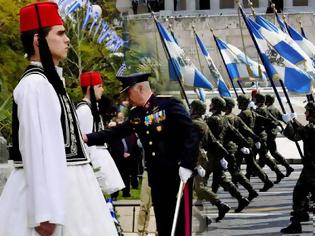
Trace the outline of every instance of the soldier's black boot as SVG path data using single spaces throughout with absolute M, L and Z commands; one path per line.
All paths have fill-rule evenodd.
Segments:
M 251 174 L 247 172 L 245 175 L 245 177 L 249 180 L 250 180 Z
M 258 191 L 262 192 L 267 192 L 270 188 L 274 186 L 274 185 L 270 180 L 264 184 L 263 188 Z
M 286 176 L 280 172 L 276 174 L 278 175 L 277 176 L 276 181 L 273 182 L 276 184 L 277 184 Z
M 218 222 L 223 219 L 226 213 L 229 212 L 230 208 L 227 204 L 220 202 L 219 201 L 216 205 L 218 209 L 218 217 L 216 218 L 216 222 Z
M 248 199 L 243 197 L 243 199 L 242 197 L 239 201 L 239 204 L 237 208 L 235 209 L 235 213 L 238 213 L 242 211 L 245 207 L 249 205 L 249 201 Z
M 300 221 L 299 221 L 293 217 L 291 219 L 291 223 L 288 227 L 281 229 L 281 231 L 280 232 L 284 234 L 297 234 L 302 233 L 302 229 Z
M 290 174 L 294 171 L 294 167 L 293 169 L 290 165 L 286 170 L 286 176 L 285 174 L 286 177 L 290 176 Z
M 251 192 L 250 192 L 248 196 L 248 200 L 251 201 L 255 198 L 259 196 L 259 195 L 255 190 Z
M 307 212 L 302 212 L 299 217 L 298 217 L 300 222 L 308 222 L 310 219 L 309 213 Z M 294 212 L 293 210 L 290 214 L 293 216 L 294 216 Z

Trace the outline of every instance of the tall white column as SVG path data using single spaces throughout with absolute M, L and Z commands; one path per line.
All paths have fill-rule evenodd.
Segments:
M 214 11 L 220 10 L 220 1 L 218 0 L 210 0 L 210 8 L 213 12 Z
M 268 1 L 264 0 L 259 0 L 259 8 L 267 8 L 268 6 Z
M 186 0 L 186 10 L 192 11 L 196 10 L 196 0 Z
M 165 10 L 169 10 L 174 11 L 174 0 L 165 0 Z
M 288 8 L 286 9 L 290 8 L 289 9 L 293 7 L 293 0 L 285 0 L 283 1 L 284 7 L 284 9 Z

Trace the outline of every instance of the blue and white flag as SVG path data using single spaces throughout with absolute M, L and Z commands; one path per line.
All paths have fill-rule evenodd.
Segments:
M 227 97 L 231 97 L 231 95 L 228 88 L 223 79 L 222 76 L 215 65 L 209 53 L 204 44 L 195 31 L 196 40 L 199 47 L 207 63 L 208 67 L 210 71 L 210 74 L 213 80 L 216 81 L 217 86 L 220 96 Z
M 308 94 L 311 90 L 311 80 L 309 75 L 287 60 L 280 55 L 265 39 L 260 32 L 261 26 L 256 23 L 244 14 L 242 8 L 240 8 L 243 18 L 255 44 L 258 52 L 263 63 L 269 78 L 272 79 L 282 79 L 284 83 L 288 90 L 292 92 Z
M 86 9 L 86 12 L 83 22 L 81 29 L 82 30 L 84 30 L 86 27 L 89 21 L 91 16 L 92 16 L 93 10 L 92 4 L 88 1 Z
M 267 42 L 273 46 L 273 47 L 282 57 L 300 68 L 313 76 L 315 74 L 315 70 L 313 66 L 313 62 L 309 56 L 304 52 L 290 36 L 279 29 L 272 23 L 261 16 L 256 16 L 255 20 L 256 20 L 257 29 Z
M 281 18 L 278 13 L 275 12 L 276 17 L 278 24 L 280 28 L 284 33 L 289 33 L 287 32 L 287 28 L 286 24 Z
M 116 74 L 116 76 L 120 76 L 124 75 L 124 74 L 127 69 L 126 63 L 124 62 L 123 62 L 118 70 Z
M 188 86 L 197 87 L 208 89 L 212 89 L 213 87 L 211 83 L 207 79 L 194 65 L 186 56 L 183 50 L 177 44 L 172 36 L 167 30 L 160 22 L 156 20 L 157 27 L 161 37 L 161 40 L 163 40 L 166 48 L 164 48 L 168 51 L 171 61 L 171 65 L 174 66 L 174 72 L 176 73 L 177 79 L 182 79 L 184 84 Z
M 291 37 L 300 47 L 311 59 L 313 61 L 313 65 L 314 67 L 315 57 L 315 47 L 313 43 L 304 37 L 297 31 L 294 28 L 287 24 L 287 26 L 288 32 Z
M 205 92 L 203 88 L 195 88 L 194 90 L 199 100 L 200 100 L 204 102 L 206 101 L 206 97 Z
M 99 18 L 100 18 L 102 14 L 102 10 L 100 6 L 98 5 L 92 5 L 92 13 L 93 21 L 91 25 L 89 30 L 89 34 L 91 34 L 93 28 L 97 22 Z
M 218 37 L 214 36 L 215 41 L 218 48 L 222 56 L 227 69 L 229 75 L 233 80 L 237 80 L 247 78 L 259 78 L 263 80 L 266 80 L 265 70 L 264 67 L 247 56 L 240 50 L 236 47 L 232 45 L 227 43 Z

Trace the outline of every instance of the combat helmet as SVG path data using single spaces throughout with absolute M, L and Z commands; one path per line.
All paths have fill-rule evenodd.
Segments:
M 229 97 L 224 97 L 225 102 L 226 104 L 225 108 L 228 109 L 233 109 L 235 106 L 235 102 L 233 98 Z
M 313 116 L 311 117 L 315 118 L 315 102 L 308 102 L 306 106 L 305 105 L 305 109 L 309 112 L 309 116 Z
M 266 99 L 264 95 L 260 93 L 257 93 L 255 97 L 255 100 L 256 104 L 264 104 Z
M 250 103 L 250 99 L 247 95 L 243 94 L 240 94 L 237 98 L 238 105 L 240 109 L 245 109 L 247 108 L 249 103 Z
M 216 96 L 212 98 L 211 101 L 212 110 L 219 111 L 223 111 L 225 107 L 226 104 L 224 99 L 218 96 Z
M 270 94 L 266 94 L 265 97 L 265 104 L 269 105 L 268 106 L 273 104 L 275 100 L 275 97 L 274 96 Z
M 198 100 L 193 100 L 191 104 L 191 109 L 192 113 L 200 116 L 204 115 L 206 111 L 206 103 L 205 105 L 202 101 Z

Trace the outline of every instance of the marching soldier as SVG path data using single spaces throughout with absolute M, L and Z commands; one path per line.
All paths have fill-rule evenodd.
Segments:
M 205 151 L 210 152 L 216 152 L 217 156 L 222 158 L 223 156 L 227 155 L 227 152 L 223 146 L 215 139 L 206 123 L 202 118 L 206 111 L 206 105 L 198 100 L 194 100 L 191 104 L 191 117 L 197 129 L 200 133 L 201 138 L 200 143 L 200 148 L 199 150 L 197 170 L 198 174 L 194 179 L 194 189 L 196 193 L 199 200 L 210 200 L 211 204 L 217 206 L 218 210 L 218 217 L 216 218 L 216 222 L 220 221 L 230 209 L 228 205 L 220 201 L 217 195 L 210 189 L 206 188 L 206 186 L 203 186 L 203 178 L 205 174 L 205 169 L 209 168 L 208 169 L 209 173 L 213 171 L 213 164 L 209 165 L 208 162 L 212 163 L 219 160 L 218 159 L 209 161 L 206 155 Z
M 289 164 L 285 158 L 278 152 L 277 147 L 276 140 L 277 134 L 280 130 L 278 128 L 274 128 L 267 131 L 267 147 L 270 153 L 274 158 L 277 162 L 286 168 L 286 177 L 288 177 L 294 170 Z M 275 97 L 269 94 L 268 93 L 265 97 L 265 105 L 266 105 L 269 112 L 278 122 L 282 121 L 282 115 L 278 108 L 277 109 L 274 105 Z
M 288 124 L 284 132 L 285 136 L 291 140 L 296 141 L 303 140 L 304 150 L 304 155 L 302 159 L 303 168 L 300 175 L 298 180 L 294 188 L 293 195 L 293 213 L 291 219 L 291 224 L 287 227 L 282 229 L 280 233 L 291 234 L 296 234 L 302 232 L 301 222 L 304 217 L 305 219 L 305 214 L 304 207 L 307 196 L 311 193 L 313 200 L 315 195 L 315 145 L 314 147 L 315 139 L 315 102 L 309 102 L 305 107 L 305 118 L 309 123 L 304 126 L 297 121 L 294 113 L 284 114 L 283 120 L 286 122 L 292 121 L 294 122 Z
M 226 158 L 228 162 L 228 169 L 233 177 L 242 178 L 238 176 L 239 171 L 237 171 L 236 163 L 234 154 L 237 149 L 237 145 L 242 146 L 241 150 L 246 153 L 249 153 L 249 149 L 245 148 L 248 144 L 246 140 L 236 129 L 232 127 L 226 119 L 224 119 L 221 113 L 225 106 L 225 102 L 223 98 L 219 97 L 215 97 L 211 99 L 210 110 L 212 112 L 212 116 L 208 117 L 206 122 L 216 139 L 220 141 L 227 148 L 228 154 Z M 233 193 L 239 202 L 239 205 L 235 212 L 241 212 L 249 203 L 248 199 L 241 196 L 241 195 L 235 186 L 237 192 Z M 221 175 L 217 175 L 214 171 L 212 188 L 215 193 L 221 183 L 222 186 L 222 180 L 217 178 Z M 224 189 L 227 189 L 224 185 Z M 230 192 L 232 196 L 233 192 Z
M 146 164 L 149 184 L 151 188 L 152 200 L 154 208 L 158 232 L 159 236 L 169 236 L 171 232 L 176 203 L 177 194 L 179 187 L 181 181 L 185 183 L 184 195 L 178 217 L 178 221 L 176 229 L 176 235 L 181 236 L 187 236 L 191 235 L 192 180 L 191 176 L 196 164 L 200 139 L 198 134 L 188 113 L 182 103 L 176 99 L 169 97 L 158 97 L 153 94 L 148 81 L 149 73 L 137 73 L 126 76 L 120 76 L 116 78 L 122 82 L 122 92 L 127 93 L 128 98 L 135 107 L 130 110 L 128 118 L 125 122 L 109 129 L 106 129 L 97 133 L 88 134 L 85 139 L 88 145 L 95 145 L 113 138 L 123 138 L 133 133 L 137 133 L 145 152 Z
M 258 164 L 262 167 L 266 164 L 268 167 L 276 173 L 276 181 L 273 183 L 278 183 L 285 177 L 284 173 L 283 175 L 274 160 L 272 160 L 270 156 L 266 153 L 268 153 L 267 142 L 267 135 L 270 130 L 276 128 L 279 123 L 277 120 L 273 119 L 273 118 L 268 111 L 266 106 L 264 105 L 265 103 L 265 96 L 259 93 L 257 93 L 255 97 L 255 103 L 257 107 L 255 111 L 258 114 L 266 118 L 270 122 L 266 123 L 261 123 L 257 120 L 255 124 L 254 132 L 260 136 L 262 143 L 262 147 L 258 150 L 257 151 L 259 155 L 259 159 Z
M 232 113 L 232 109 L 235 107 L 235 103 L 233 99 L 229 97 L 225 97 L 227 98 L 224 98 L 226 104 L 225 109 L 224 107 L 225 113 L 224 118 L 227 119 L 230 124 L 245 137 L 250 136 L 255 140 L 257 146 L 261 145 L 260 144 L 259 141 L 259 137 L 253 133 L 253 131 L 243 122 L 241 118 Z M 235 158 L 236 164 L 234 169 L 229 170 L 232 176 L 232 181 L 235 183 L 239 183 L 245 187 L 245 189 L 247 189 L 249 193 L 248 200 L 250 201 L 257 197 L 258 193 L 254 190 L 248 179 L 244 176 L 240 169 L 240 165 L 241 163 L 239 160 L 237 163 L 235 153 L 238 151 L 236 150 L 234 154 Z
M 238 115 L 251 130 L 254 130 L 256 120 L 260 122 L 260 123 L 267 122 L 265 118 L 259 115 L 252 111 L 248 106 L 250 102 L 250 100 L 246 95 L 240 94 L 237 99 L 238 104 L 238 108 L 242 111 Z M 262 189 L 260 189 L 260 192 L 264 192 L 269 190 L 273 185 L 273 184 L 270 180 L 266 174 L 262 169 L 257 163 L 255 157 L 256 154 L 253 152 L 248 155 L 245 155 L 245 159 L 247 164 L 247 171 L 246 175 L 249 179 L 251 175 L 251 173 L 255 173 L 264 183 L 264 185 Z M 247 139 L 251 145 L 253 151 L 256 147 L 252 138 L 248 136 Z

